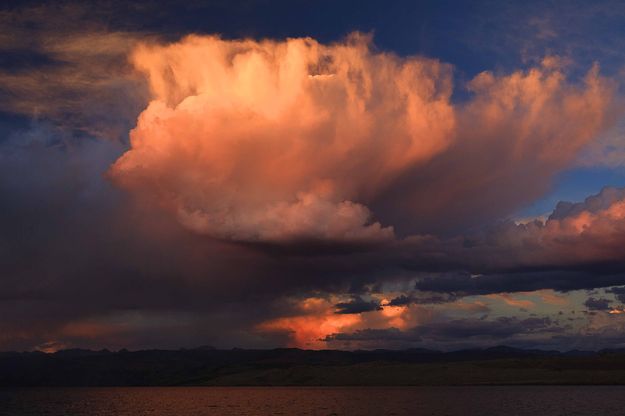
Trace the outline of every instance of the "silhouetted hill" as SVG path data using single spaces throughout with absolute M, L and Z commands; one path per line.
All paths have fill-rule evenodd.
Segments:
M 59 351 L 55 353 L 29 352 L 0 352 L 0 386 L 7 387 L 33 386 L 140 386 L 163 385 L 454 385 L 477 384 L 625 384 L 625 350 L 619 350 L 558 352 L 500 347 L 444 352 L 420 349 L 397 351 L 385 350 L 357 351 L 281 349 L 265 350 L 218 350 L 207 346 L 195 349 L 128 351 L 111 352 L 107 350 L 95 351 L 76 349 Z

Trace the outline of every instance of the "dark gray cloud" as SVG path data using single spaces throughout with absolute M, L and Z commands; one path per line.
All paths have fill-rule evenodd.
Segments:
M 275 297 L 286 277 L 271 284 L 271 274 L 285 266 L 285 275 L 291 268 L 259 252 L 197 237 L 146 207 L 136 205 L 113 187 L 103 175 L 108 166 L 124 148 L 117 142 L 74 138 L 49 125 L 36 123 L 30 129 L 15 133 L 0 145 L 0 230 L 0 265 L 2 272 L 0 283 L 0 348 L 29 348 L 59 338 L 76 341 L 76 345 L 95 346 L 102 341 L 112 347 L 157 345 L 171 333 L 171 346 L 190 346 L 209 343 L 227 346 L 263 342 L 251 336 L 246 341 L 234 332 L 264 318 L 263 314 L 249 311 L 257 308 L 266 312 L 268 318 L 287 311 Z M 103 338 L 90 341 L 95 335 L 87 331 L 88 327 L 101 328 Z M 116 342 L 112 332 L 127 333 Z M 213 328 L 209 331 L 189 330 L 198 327 Z M 131 316 L 127 327 L 119 320 Z M 186 338 L 175 335 L 186 331 L 190 334 Z M 159 327 L 167 328 L 164 335 L 159 335 Z
M 428 324 L 418 328 L 419 333 L 424 337 L 440 341 L 451 340 L 461 338 L 504 339 L 519 334 L 523 334 L 547 332 L 559 332 L 563 330 L 555 326 L 550 318 L 529 318 L 523 319 L 515 317 L 501 317 L 492 320 L 480 319 L 467 319 L 451 320 L 441 324 Z
M 358 330 L 352 333 L 338 333 L 327 336 L 324 340 L 331 342 L 337 341 L 341 342 L 348 341 L 389 341 L 412 342 L 420 342 L 423 338 L 415 331 L 403 331 L 397 328 L 391 327 L 392 328 L 376 329 L 368 329 Z
M 504 343 L 514 345 L 521 339 L 528 336 L 544 338 L 563 333 L 567 328 L 547 317 L 532 317 L 523 319 L 518 317 L 500 317 L 493 319 L 476 319 L 470 318 L 431 322 L 406 330 L 402 330 L 395 328 L 358 330 L 351 333 L 338 333 L 330 335 L 325 339 L 332 345 L 338 345 L 349 343 L 354 347 L 361 345 L 369 346 L 384 345 L 392 345 L 405 348 L 418 345 L 446 349 L 453 349 L 459 347 L 481 347 L 497 345 Z
M 598 194 L 587 197 L 583 202 L 576 203 L 564 201 L 559 202 L 549 217 L 549 219 L 562 220 L 568 217 L 577 216 L 584 212 L 597 213 L 602 210 L 608 209 L 613 204 L 624 199 L 625 197 L 625 188 L 605 188 Z
M 390 300 L 388 304 L 390 306 L 405 306 L 410 304 L 413 303 L 413 299 L 410 297 L 405 295 L 401 295 L 397 297 Z
M 620 286 L 622 287 L 616 287 L 606 290 L 607 293 L 613 293 L 618 301 L 625 303 L 625 286 Z
M 405 306 L 413 304 L 438 304 L 452 302 L 458 298 L 456 294 L 452 293 L 441 293 L 433 294 L 426 292 L 414 292 L 409 295 L 401 295 L 390 300 L 388 304 L 390 306 Z
M 416 289 L 425 291 L 446 293 L 450 292 L 459 295 L 480 295 L 505 292 L 524 292 L 545 289 L 552 289 L 563 292 L 601 287 L 606 287 L 625 283 L 625 273 L 620 271 L 621 267 L 615 267 L 616 273 L 609 268 L 605 269 L 602 265 L 598 265 L 594 268 L 589 266 L 586 270 L 564 270 L 530 271 L 514 271 L 485 274 L 472 274 L 468 272 L 445 273 L 421 278 L 416 282 Z
M 356 314 L 373 311 L 380 310 L 382 309 L 379 302 L 374 300 L 366 301 L 362 297 L 356 296 L 347 302 L 340 302 L 335 305 L 337 314 Z
M 611 300 L 603 298 L 597 298 L 589 297 L 584 303 L 584 304 L 589 310 L 594 311 L 603 311 L 611 309 L 610 305 L 611 301 Z

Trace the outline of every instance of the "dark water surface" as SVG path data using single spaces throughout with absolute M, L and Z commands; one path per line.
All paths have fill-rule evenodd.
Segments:
M 413 415 L 467 415 L 524 415 L 541 416 L 564 415 L 625 415 L 625 387 L 615 386 L 489 386 L 479 387 L 321 387 L 267 387 L 251 388 L 239 387 L 121 388 L 53 388 L 0 390 L 0 415 L 81 415 L 98 416 L 121 415 L 135 416 L 196 415 Z

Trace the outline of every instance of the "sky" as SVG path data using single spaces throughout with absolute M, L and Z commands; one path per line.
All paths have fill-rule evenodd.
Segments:
M 625 5 L 616 1 L 224 1 L 8 1 L 0 7 L 0 350 L 192 348 L 203 345 L 225 348 L 389 349 L 424 348 L 451 350 L 497 346 L 567 350 L 625 347 Z

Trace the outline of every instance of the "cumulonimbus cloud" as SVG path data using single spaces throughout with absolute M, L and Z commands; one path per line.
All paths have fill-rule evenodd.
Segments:
M 500 77 L 484 72 L 469 83 L 474 95 L 470 102 L 456 107 L 451 102 L 451 66 L 427 58 L 398 56 L 374 51 L 368 36 L 354 34 L 341 43 L 323 45 L 310 38 L 281 41 L 225 40 L 212 36 L 191 36 L 171 45 L 145 44 L 135 50 L 132 63 L 148 77 L 153 97 L 131 134 L 131 148 L 111 167 L 111 177 L 121 186 L 171 211 L 185 228 L 215 237 L 234 241 L 285 242 L 304 239 L 355 242 L 385 241 L 394 238 L 394 226 L 411 216 L 426 218 L 435 211 L 438 222 L 462 217 L 451 202 L 460 198 L 469 215 L 484 204 L 514 208 L 494 198 L 519 204 L 548 186 L 528 187 L 526 177 L 545 182 L 574 159 L 578 151 L 605 126 L 611 100 L 608 83 L 592 69 L 581 86 L 569 85 L 556 59 L 546 59 L 539 68 Z M 370 206 L 381 207 L 385 221 L 374 222 Z M 512 186 L 517 186 L 519 196 L 507 196 Z
M 166 46 L 152 45 L 136 50 L 133 59 L 136 66 L 148 75 L 155 98 L 142 114 L 132 135 L 132 147 L 112 168 L 113 177 L 124 187 L 152 195 L 169 207 L 188 228 L 217 237 L 239 240 L 281 241 L 300 238 L 351 240 L 372 240 L 392 238 L 392 228 L 370 222 L 371 213 L 363 204 L 408 167 L 425 160 L 444 149 L 452 139 L 455 122 L 454 111 L 448 100 L 451 93 L 449 67 L 433 60 L 418 58 L 401 59 L 393 55 L 372 52 L 367 37 L 355 34 L 344 43 L 324 46 L 311 39 L 291 39 L 283 42 L 227 41 L 214 37 L 189 37 L 179 43 Z

